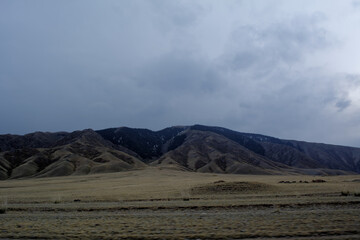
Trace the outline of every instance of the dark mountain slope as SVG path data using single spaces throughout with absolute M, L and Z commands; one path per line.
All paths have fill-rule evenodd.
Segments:
M 145 167 L 146 165 L 137 158 L 120 150 L 111 143 L 105 140 L 98 134 L 91 130 L 77 131 L 67 135 L 56 143 L 56 146 L 48 148 L 26 148 L 7 151 L 0 154 L 0 179 L 30 177 L 61 176 L 71 175 L 86 174 L 105 172 L 113 172 Z
M 331 169 L 340 169 L 348 171 L 355 171 L 360 173 L 360 149 L 358 148 L 342 146 L 333 145 L 317 143 L 313 143 L 290 140 L 286 142 L 292 145 L 291 146 L 307 156 L 313 160 L 313 162 L 319 163 L 321 165 Z
M 152 165 L 161 165 L 163 166 L 176 165 L 181 169 L 200 172 L 228 173 L 243 174 L 302 174 L 306 172 L 301 169 L 295 168 L 276 162 L 270 160 L 260 155 L 255 153 L 235 142 L 218 134 L 205 131 L 189 130 L 180 135 L 185 137 L 183 144 L 165 154 L 157 160 L 152 163 Z M 319 170 L 312 170 L 312 174 L 323 174 L 327 171 Z
M 186 129 L 186 127 L 174 127 L 166 128 L 160 131 L 153 131 L 146 129 L 136 129 L 124 127 L 119 128 L 113 128 L 95 131 L 99 134 L 105 139 L 113 143 L 114 144 L 123 146 L 135 152 L 141 156 L 144 160 L 146 162 L 162 155 L 162 146 L 169 140 L 174 137 L 180 132 Z
M 258 134 L 242 133 L 246 136 L 260 143 L 265 150 L 265 156 L 275 161 L 281 162 L 289 165 L 306 168 L 313 167 L 319 167 L 333 169 L 339 169 L 347 171 L 351 171 L 360 173 L 360 148 L 342 146 L 319 143 L 314 143 L 292 140 L 284 140 Z
M 326 144 L 304 142 L 292 140 L 284 140 L 264 135 L 238 132 L 230 130 L 224 128 L 196 125 L 190 128 L 193 129 L 214 132 L 224 136 L 259 154 L 264 156 L 271 160 L 292 166 L 302 168 L 325 168 L 356 172 L 360 173 L 360 148 L 356 148 Z
M 292 147 L 285 145 L 273 143 L 262 142 L 261 144 L 265 150 L 265 157 L 266 157 L 271 160 L 285 164 L 291 166 L 301 168 L 326 168 L 326 166 L 316 161 L 305 154 Z
M 190 127 L 190 129 L 194 130 L 205 131 L 213 132 L 221 135 L 231 140 L 236 142 L 254 152 L 258 154 L 263 155 L 265 154 L 265 151 L 261 144 L 260 144 L 256 141 L 253 140 L 245 135 L 244 133 L 238 132 L 224 128 L 218 127 L 212 127 L 200 125 L 195 125 Z
M 172 165 L 182 169 L 201 172 L 271 174 L 291 174 L 295 173 L 316 174 L 341 174 L 353 172 L 360 172 L 360 149 L 356 148 L 323 144 L 302 142 L 291 140 L 284 140 L 259 134 L 243 133 L 230 130 L 225 128 L 195 125 L 193 126 L 181 126 L 166 128 L 160 131 L 153 131 L 145 129 L 136 129 L 124 127 L 107 129 L 96 131 L 90 129 L 72 132 L 46 133 L 39 132 L 23 135 L 0 135 L 0 179 L 29 177 L 56 176 L 121 171 L 145 167 L 147 162 L 156 165 Z
M 7 151 L 16 149 L 29 148 L 40 148 L 51 147 L 59 140 L 65 136 L 69 134 L 65 132 L 50 133 L 48 132 L 34 132 L 36 133 L 32 133 L 21 136 L 22 135 L 9 135 L 11 134 L 4 135 L 0 135 L 0 152 L 5 151 Z

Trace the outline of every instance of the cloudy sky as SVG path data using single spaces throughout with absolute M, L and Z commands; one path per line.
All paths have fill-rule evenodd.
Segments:
M 187 1 L 151 0 L 59 0 L 55 1 L 39 0 L 0 0 L 0 133 L 24 134 L 35 131 L 69 131 L 88 128 L 99 129 L 123 126 L 147 128 L 157 130 L 170 126 L 200 124 L 221 126 L 240 131 L 259 133 L 282 138 L 356 146 L 360 147 L 360 0 L 344 0 L 251 0 L 245 1 L 191 0 Z

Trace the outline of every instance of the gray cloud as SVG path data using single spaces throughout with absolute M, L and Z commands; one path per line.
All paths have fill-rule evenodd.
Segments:
M 336 107 L 340 110 L 338 111 L 342 111 L 351 105 L 351 101 L 347 99 L 342 99 L 336 102 Z
M 360 6 L 360 1 L 356 0 L 352 1 L 352 6 L 356 8 L 359 8 Z
M 268 71 L 272 68 L 281 64 L 288 66 L 298 62 L 311 51 L 316 50 L 320 50 L 330 44 L 330 40 L 328 39 L 326 30 L 316 25 L 320 18 L 318 14 L 313 16 L 299 16 L 286 20 L 285 23 L 274 23 L 260 27 L 254 26 L 243 26 L 237 29 L 233 34 L 233 38 L 227 54 L 228 61 L 225 62 L 226 66 L 230 66 L 235 69 L 253 66 L 257 68 L 261 71 Z
M 194 24 L 194 23 L 203 12 L 204 8 L 196 2 L 187 0 L 188 1 L 175 1 L 157 0 L 147 2 L 152 6 L 152 10 L 156 13 L 157 20 L 160 26 L 165 27 L 166 30 L 169 30 L 175 26 L 178 27 L 188 27 Z
M 360 138 L 355 134 L 360 128 L 360 123 L 356 120 L 360 110 L 360 99 L 356 97 L 360 90 L 359 72 L 351 73 L 327 68 L 323 61 L 347 61 L 343 59 L 328 58 L 327 53 L 340 48 L 338 33 L 329 24 L 335 13 L 309 10 L 293 3 L 273 4 L 257 1 L 253 3 L 232 1 L 223 4 L 217 1 L 56 1 L 4 1 L 0 2 L 0 92 L 0 106 L 2 113 L 0 124 L 0 133 L 24 133 L 39 130 L 56 131 L 89 128 L 97 129 L 118 126 L 143 127 L 158 129 L 172 125 L 197 123 L 222 126 L 246 132 L 255 132 L 288 138 L 356 145 L 360 145 Z M 301 5 L 312 6 L 310 1 Z
M 145 88 L 172 94 L 180 95 L 188 93 L 195 94 L 193 93 L 201 94 L 205 92 L 212 92 L 217 90 L 221 85 L 218 74 L 211 64 L 202 59 L 196 59 L 190 56 L 183 56 L 182 54 L 170 53 L 172 54 L 165 55 L 145 67 L 138 76 L 138 84 Z

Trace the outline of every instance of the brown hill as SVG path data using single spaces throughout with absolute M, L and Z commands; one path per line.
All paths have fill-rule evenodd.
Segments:
M 254 152 L 265 157 L 270 160 L 288 165 L 294 167 L 306 169 L 326 169 L 341 170 L 344 172 L 360 173 L 360 148 L 342 146 L 319 143 L 313 143 L 291 140 L 285 140 L 259 134 L 245 133 L 233 131 L 225 128 L 204 126 L 200 125 L 196 125 L 189 127 L 192 129 L 217 133 L 236 142 Z M 337 171 L 330 171 L 332 174 Z
M 360 173 L 360 149 L 353 147 L 341 146 L 319 143 L 312 143 L 300 141 L 287 141 L 291 146 L 307 156 L 320 166 L 332 169 L 340 169 L 348 171 L 352 171 Z
M 313 159 L 304 153 L 301 152 L 295 148 L 285 145 L 275 143 L 265 142 L 261 143 L 261 144 L 265 150 L 264 155 L 266 157 L 271 160 L 285 164 L 289 166 L 291 166 L 301 168 L 325 168 L 325 166 L 318 162 Z
M 136 157 L 126 152 L 120 150 L 111 143 L 106 141 L 98 134 L 91 130 L 79 131 L 67 135 L 57 142 L 54 147 L 46 148 L 24 148 L 0 153 L 0 179 L 30 177 L 39 177 L 60 176 L 86 174 L 105 172 L 114 172 L 146 167 L 146 165 Z
M 18 135 L 0 135 L 0 179 L 32 177 L 60 176 L 122 171 L 145 167 L 149 164 L 162 167 L 169 167 L 189 171 L 223 173 L 254 174 L 339 174 L 360 173 L 360 149 L 356 148 L 323 144 L 302 142 L 291 140 L 284 140 L 258 134 L 236 132 L 225 128 L 196 125 L 171 127 L 158 131 L 153 131 L 146 129 L 137 129 L 124 127 L 118 128 L 112 128 L 96 131 L 90 130 L 77 131 L 70 133 L 65 132 L 49 133 L 36 132 L 22 136 Z
M 241 174 L 300 174 L 307 173 L 302 169 L 296 168 L 280 163 L 272 161 L 263 156 L 255 153 L 235 142 L 216 133 L 193 130 L 189 130 L 182 134 L 185 136 L 183 144 L 165 154 L 151 164 L 155 166 L 158 165 L 165 166 L 174 165 L 181 169 L 185 170 L 201 172 L 226 173 Z M 318 169 L 311 172 L 314 174 L 323 174 L 325 173 L 323 169 Z

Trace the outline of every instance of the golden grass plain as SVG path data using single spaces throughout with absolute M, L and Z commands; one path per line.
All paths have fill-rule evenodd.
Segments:
M 360 239 L 360 175 L 324 176 L 305 176 L 301 175 L 279 176 L 214 174 L 186 172 L 163 168 L 150 167 L 145 169 L 125 172 L 79 176 L 11 180 L 0 181 L 0 209 L 5 210 L 0 216 L 0 239 L 249 239 Z M 315 178 L 327 181 L 322 183 L 312 183 Z M 295 183 L 278 183 L 281 181 L 297 182 Z

